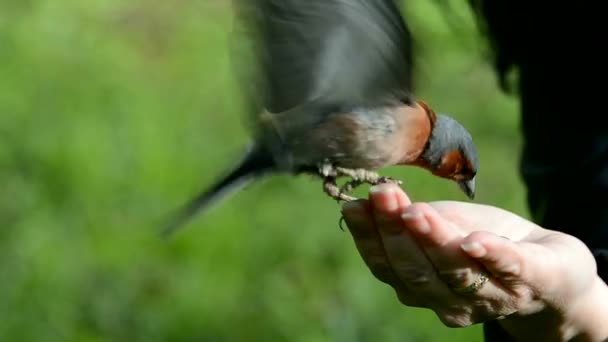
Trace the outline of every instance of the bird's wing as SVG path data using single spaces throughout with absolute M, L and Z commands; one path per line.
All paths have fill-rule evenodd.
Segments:
M 394 0 L 235 0 L 239 27 L 246 30 L 248 40 L 238 40 L 236 53 L 239 58 L 239 70 L 246 70 L 249 77 L 241 79 L 251 100 L 257 104 L 256 111 L 260 109 L 275 113 L 283 112 L 319 100 L 325 105 L 342 107 L 375 106 L 391 101 L 406 101 L 410 100 L 412 60 L 410 33 Z

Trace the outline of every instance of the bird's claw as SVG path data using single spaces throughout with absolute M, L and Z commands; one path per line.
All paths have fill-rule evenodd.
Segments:
M 347 182 L 340 188 L 340 192 L 343 193 L 348 193 L 352 191 L 364 183 L 360 180 L 353 179 L 353 180 Z
M 325 177 L 323 184 L 323 188 L 324 192 L 328 194 L 331 197 L 335 199 L 340 203 L 340 201 L 344 201 L 348 202 L 357 199 L 347 194 L 342 191 L 342 189 L 337 186 L 336 179 L 335 177 Z
M 401 185 L 404 183 L 400 180 L 389 177 L 383 176 L 379 178 L 377 184 L 374 184 L 374 185 L 386 183 L 391 183 L 399 185 Z
M 364 183 L 372 185 L 376 185 L 386 183 L 392 183 L 400 185 L 403 183 L 401 181 L 390 177 L 382 176 L 378 175 L 378 173 L 364 169 L 351 169 L 336 167 L 335 169 L 337 176 L 345 176 L 350 177 L 353 181 L 346 184 L 352 183 L 353 187 L 356 187 Z
M 372 185 L 376 185 L 384 183 L 391 183 L 401 185 L 402 182 L 393 178 L 384 176 L 380 176 L 375 172 L 363 169 L 350 169 L 338 167 L 334 167 L 329 161 L 325 161 L 319 164 L 319 173 L 323 178 L 323 191 L 339 203 L 342 201 L 348 202 L 356 199 L 356 198 L 347 194 L 356 188 L 365 183 Z M 341 187 L 337 186 L 336 179 L 343 176 L 352 178 Z
M 346 231 L 345 230 L 343 226 L 343 222 L 344 224 L 345 220 L 343 216 L 341 216 L 339 220 L 339 224 L 338 222 L 339 227 L 342 231 Z

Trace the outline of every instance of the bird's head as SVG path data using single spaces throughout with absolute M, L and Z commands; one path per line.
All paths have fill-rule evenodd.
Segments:
M 477 150 L 471 135 L 464 126 L 454 119 L 444 114 L 437 114 L 434 121 L 433 128 L 426 147 L 420 158 L 420 162 L 424 167 L 437 176 L 457 182 L 462 191 L 467 195 L 469 199 L 473 199 L 475 195 L 475 179 L 478 168 L 478 157 Z

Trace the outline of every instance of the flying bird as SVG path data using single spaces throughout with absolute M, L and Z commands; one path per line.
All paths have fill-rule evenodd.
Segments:
M 401 181 L 378 175 L 378 169 L 393 165 L 422 167 L 435 176 L 455 181 L 470 199 L 474 198 L 478 158 L 471 134 L 458 121 L 447 115 L 437 113 L 423 101 L 415 97 L 412 86 L 413 57 L 411 33 L 394 0 L 235 0 L 235 37 L 239 37 L 233 53 L 238 56 L 242 86 L 253 142 L 239 162 L 214 183 L 184 205 L 171 219 L 163 233 L 168 234 L 227 195 L 260 178 L 282 173 L 295 175 L 308 174 L 319 177 L 326 194 L 339 201 L 349 201 L 355 199 L 348 193 L 358 185 Z M 340 176 L 351 179 L 340 188 L 336 183 Z

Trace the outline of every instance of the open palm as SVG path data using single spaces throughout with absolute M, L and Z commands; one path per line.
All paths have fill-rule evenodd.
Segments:
M 569 235 L 545 229 L 521 217 L 497 207 L 454 201 L 442 201 L 426 203 L 413 203 L 397 185 L 384 184 L 371 188 L 369 200 L 361 200 L 345 204 L 343 214 L 359 252 L 368 267 L 376 277 L 394 288 L 400 301 L 405 305 L 432 309 L 445 325 L 453 327 L 465 326 L 494 319 L 549 315 L 546 319 L 560 319 L 562 312 L 569 310 L 597 285 L 595 261 L 587 247 L 579 240 Z M 484 271 L 489 279 L 477 292 L 465 293 L 454 290 L 472 284 Z

